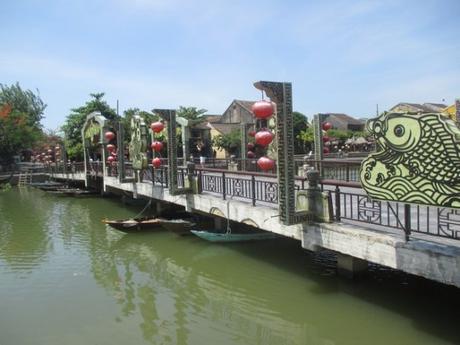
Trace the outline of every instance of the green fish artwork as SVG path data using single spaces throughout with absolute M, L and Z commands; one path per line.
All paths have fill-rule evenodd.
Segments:
M 367 129 L 374 137 L 376 141 L 377 152 L 369 155 L 361 164 L 360 177 L 362 186 L 370 198 L 411 203 L 460 208 L 460 130 L 454 121 L 440 114 L 431 113 L 425 114 L 395 113 L 385 113 L 378 117 L 370 120 L 366 124 Z

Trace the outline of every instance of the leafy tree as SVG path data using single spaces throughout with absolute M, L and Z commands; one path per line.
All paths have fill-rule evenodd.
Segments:
M 297 138 L 301 140 L 303 143 L 303 148 L 304 146 L 306 150 L 305 152 L 310 151 L 313 149 L 314 141 L 314 132 L 312 127 L 307 128 L 307 129 L 300 132 Z
M 230 133 L 226 134 L 222 134 L 217 136 L 213 138 L 213 146 L 217 147 L 217 148 L 225 150 L 230 154 L 239 155 L 240 148 L 241 142 L 241 129 L 233 129 Z
M 82 129 L 87 116 L 90 112 L 98 111 L 105 117 L 110 120 L 116 120 L 119 118 L 117 115 L 115 110 L 109 106 L 105 100 L 103 100 L 105 93 L 90 93 L 91 99 L 85 103 L 86 104 L 77 108 L 71 109 L 72 113 L 67 116 L 65 123 L 62 127 L 62 129 L 65 135 L 65 139 L 66 147 L 69 159 L 74 160 L 83 160 L 83 146 L 81 134 Z
M 8 86 L 0 83 L 0 105 L 4 106 L 7 105 L 11 106 L 12 110 L 25 115 L 24 121 L 28 125 L 42 128 L 41 127 L 40 122 L 43 117 L 44 111 L 47 105 L 41 100 L 38 89 L 36 94 L 29 90 L 23 90 L 18 83 Z
M 29 90 L 24 90 L 17 84 L 9 86 L 0 84 L 0 159 L 5 164 L 13 162 L 13 156 L 26 149 L 30 149 L 43 135 L 40 122 L 43 117 L 44 110 L 46 106 L 39 96 L 38 89 L 36 94 Z
M 205 109 L 198 109 L 195 107 L 186 107 L 180 106 L 178 110 L 177 111 L 177 116 L 190 120 L 191 124 L 191 125 L 199 123 L 203 121 L 204 120 L 203 115 L 208 111 Z
M 300 140 L 295 140 L 297 139 L 301 139 L 301 135 L 302 131 L 306 131 L 309 127 L 308 120 L 306 116 L 299 112 L 295 111 L 291 114 L 293 115 L 294 149 L 294 154 L 299 154 L 306 153 L 307 149 L 304 141 Z

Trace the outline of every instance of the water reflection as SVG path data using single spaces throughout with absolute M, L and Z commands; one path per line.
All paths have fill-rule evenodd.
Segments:
M 208 246 L 193 241 L 193 245 L 182 247 L 180 252 L 174 251 L 173 259 L 165 240 L 170 234 L 156 234 L 153 241 L 151 235 L 126 235 L 111 246 L 110 251 L 113 255 L 95 263 L 96 267 L 93 271 L 98 282 L 111 291 L 121 306 L 121 313 L 118 317 L 119 321 L 133 316 L 137 310 L 143 318 L 140 326 L 144 339 L 152 343 L 177 344 L 188 344 L 193 332 L 210 342 L 222 343 L 245 344 L 251 339 L 263 344 L 295 343 L 302 336 L 303 326 L 285 320 L 277 310 L 271 309 L 258 280 L 265 279 L 268 284 L 272 283 L 268 277 L 240 266 L 236 268 L 232 263 L 234 256 L 233 251 L 219 246 Z M 158 242 L 164 245 L 158 247 Z
M 0 194 L 0 265 L 0 273 L 8 273 L 1 286 L 0 310 L 10 310 L 0 314 L 0 343 L 6 327 L 1 328 L 10 317 L 13 308 L 21 318 L 30 317 L 30 326 L 43 315 L 30 309 L 25 300 L 39 301 L 43 299 L 46 305 L 57 305 L 64 309 L 74 306 L 74 300 L 91 300 L 85 305 L 107 322 L 105 330 L 101 325 L 94 326 L 98 331 L 119 335 L 110 337 L 111 345 L 123 343 L 123 334 L 138 335 L 141 342 L 153 344 L 367 344 L 459 344 L 460 338 L 453 325 L 460 321 L 460 317 L 456 311 L 460 306 L 456 290 L 373 266 L 367 279 L 355 283 L 337 278 L 335 274 L 335 256 L 328 252 L 312 254 L 301 250 L 299 243 L 291 240 L 229 245 L 210 244 L 194 237 L 178 237 L 167 232 L 126 235 L 105 227 L 100 221 L 104 217 L 123 217 L 136 214 L 140 210 L 127 208 L 113 200 L 60 198 L 35 191 L 25 191 Z M 51 324 L 61 321 L 60 327 L 43 329 L 45 333 L 59 334 L 56 339 L 65 336 L 66 328 L 88 328 L 87 312 L 79 312 L 74 311 L 75 319 L 69 326 L 59 314 Z M 28 285 L 18 278 L 24 272 L 37 272 Z M 94 343 L 96 338 L 82 336 L 81 342 Z M 21 332 L 26 332 L 30 327 L 19 327 Z M 19 292 L 9 292 L 21 285 Z M 32 328 L 28 337 L 34 337 Z M 81 273 L 76 280 L 75 273 Z
M 50 229 L 45 225 L 50 213 L 53 212 L 53 207 L 45 200 L 31 197 L 29 189 L 23 189 L 17 190 L 13 189 L 8 191 L 0 192 L 0 259 L 15 270 L 19 269 L 23 272 L 30 272 L 35 267 L 39 265 L 46 257 L 51 245 L 49 234 Z

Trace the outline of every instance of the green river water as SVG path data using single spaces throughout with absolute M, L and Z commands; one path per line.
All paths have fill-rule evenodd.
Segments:
M 372 266 L 365 278 L 354 282 L 336 276 L 334 255 L 326 252 L 313 254 L 301 249 L 299 242 L 290 239 L 226 245 L 211 244 L 192 236 L 180 237 L 166 231 L 126 235 L 110 229 L 100 222 L 103 217 L 122 218 L 135 215 L 143 207 L 126 207 L 117 199 L 57 197 L 34 189 L 14 189 L 0 193 L 0 345 L 147 344 L 277 344 L 312 344 L 335 345 L 380 344 L 460 344 L 460 290 L 376 266 Z

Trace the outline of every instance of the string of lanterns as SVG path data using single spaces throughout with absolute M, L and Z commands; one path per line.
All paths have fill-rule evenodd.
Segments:
M 163 131 L 164 127 L 164 124 L 160 121 L 156 121 L 158 122 L 153 122 L 150 126 L 151 130 L 153 131 L 153 135 L 157 134 Z M 154 138 L 154 139 L 151 145 L 151 148 L 154 153 L 159 155 L 161 151 L 163 148 L 163 142 L 159 141 Z M 154 157 L 152 160 L 152 164 L 154 168 L 159 168 L 161 165 L 161 158 L 159 157 Z
M 324 122 L 322 125 L 322 129 L 327 133 L 327 131 L 328 131 L 332 128 L 332 124 L 328 122 Z M 330 141 L 330 137 L 326 135 L 322 137 L 323 143 L 327 143 Z M 323 149 L 323 153 L 326 154 L 327 154 L 330 152 L 328 147 L 324 147 Z
M 260 120 L 266 120 L 270 118 L 274 113 L 274 107 L 273 103 L 265 100 L 261 100 L 254 103 L 251 109 L 255 117 Z M 253 130 L 248 132 L 248 136 L 254 137 L 255 144 L 259 146 L 265 150 L 269 144 L 273 141 L 274 135 L 271 131 L 266 128 L 260 128 L 257 132 Z M 275 165 L 275 161 L 264 155 L 257 160 L 257 164 L 260 169 L 264 171 L 272 170 Z M 249 142 L 248 147 L 247 158 L 256 158 L 255 149 L 255 145 Z
M 115 133 L 111 131 L 107 131 L 104 135 L 105 139 L 109 144 L 107 144 L 106 148 L 110 155 L 107 158 L 107 162 L 113 165 L 117 164 L 116 163 L 117 157 L 117 148 L 114 144 L 110 143 L 115 139 L 116 136 Z

